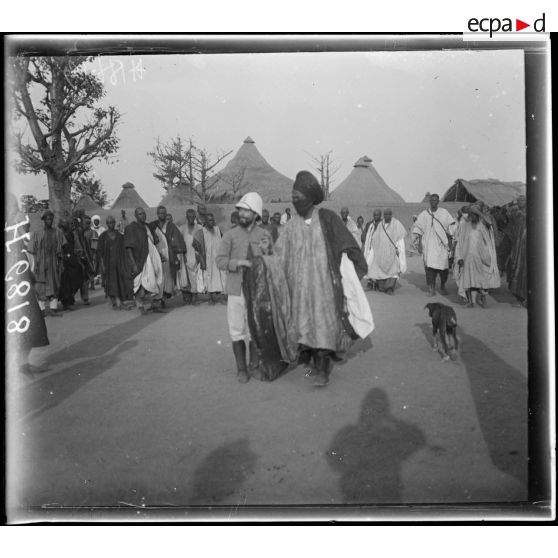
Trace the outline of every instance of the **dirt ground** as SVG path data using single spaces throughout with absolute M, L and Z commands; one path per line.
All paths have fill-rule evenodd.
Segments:
M 315 389 L 299 366 L 274 382 L 237 383 L 224 305 L 183 306 L 179 296 L 171 300 L 169 313 L 140 316 L 138 311 L 114 312 L 99 291 L 95 291 L 90 308 L 79 305 L 61 318 L 48 318 L 50 346 L 32 351 L 32 362 L 45 371 L 30 378 L 8 372 L 8 509 L 12 519 L 24 519 L 66 507 L 128 509 L 136 513 L 159 506 L 227 506 L 507 502 L 527 499 L 527 310 L 512 307 L 513 300 L 504 286 L 488 297 L 488 308 L 463 309 L 459 304 L 453 280 L 447 297 L 426 298 L 422 259 L 409 257 L 409 268 L 394 296 L 367 291 L 377 328 L 368 339 L 354 344 L 345 363 L 335 366 L 328 388 Z M 457 361 L 445 362 L 431 348 L 429 319 L 423 304 L 436 299 L 456 307 L 461 351 Z

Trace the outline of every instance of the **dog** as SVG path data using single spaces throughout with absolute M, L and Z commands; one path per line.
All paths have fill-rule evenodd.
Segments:
M 433 350 L 438 351 L 440 350 L 438 342 L 438 337 L 441 343 L 441 348 L 442 360 L 447 361 L 451 358 L 453 361 L 457 357 L 458 341 L 456 333 L 457 323 L 457 318 L 454 310 L 452 307 L 438 303 L 429 303 L 424 307 L 427 309 L 432 320 L 432 329 L 434 341 L 433 346 Z

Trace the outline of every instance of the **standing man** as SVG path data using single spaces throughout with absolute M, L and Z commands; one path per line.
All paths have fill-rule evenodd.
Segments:
M 86 273 L 86 266 L 84 263 L 84 251 L 80 232 L 79 219 L 75 218 L 70 222 L 66 219 L 60 219 L 59 226 L 64 236 L 62 273 L 60 281 L 59 298 L 64 310 L 71 310 L 71 306 L 75 305 L 75 295 L 80 289 L 87 278 Z
M 314 175 L 307 171 L 299 171 L 293 184 L 292 199 L 297 215 L 292 218 L 281 233 L 273 249 L 274 255 L 283 271 L 290 295 L 290 310 L 294 340 L 298 344 L 299 363 L 307 364 L 313 359 L 316 376 L 313 386 L 322 387 L 328 384 L 333 360 L 339 360 L 357 336 L 350 322 L 346 308 L 340 268 L 343 254 L 351 261 L 359 279 L 366 271 L 366 264 L 361 249 L 338 215 L 332 211 L 324 208 L 316 208 L 324 199 L 322 188 Z
M 467 300 L 466 307 L 474 307 L 477 303 L 481 306 L 485 306 L 487 293 L 490 288 L 499 288 L 500 282 L 492 223 L 485 219 L 480 209 L 473 204 L 467 211 L 468 219 L 462 219 L 455 250 L 455 258 L 457 262 L 458 270 L 456 281 L 460 293 L 464 292 Z
M 278 235 L 277 227 L 274 223 L 270 222 L 270 215 L 268 209 L 263 209 L 262 212 L 261 222 L 259 225 L 261 228 L 269 232 L 274 244 L 277 239 Z
M 174 293 L 177 273 L 180 266 L 178 255 L 186 253 L 186 246 L 182 234 L 174 224 L 167 219 L 167 209 L 163 206 L 157 207 L 157 220 L 152 222 L 149 226 L 153 235 L 157 239 L 155 243 L 161 259 L 163 270 L 163 298 L 161 302 L 162 307 L 165 307 L 165 303 L 164 298 L 171 298 Z
M 121 211 L 121 217 L 118 223 L 117 228 L 118 232 L 120 232 L 124 236 L 125 228 L 128 226 L 129 222 L 127 219 L 125 210 L 123 208 Z
M 364 232 L 364 218 L 361 216 L 359 216 L 356 221 L 358 230 L 359 230 L 359 238 L 357 242 L 358 244 L 362 246 L 363 242 L 362 240 L 362 236 Z
M 383 213 L 384 217 L 377 228 L 376 232 L 372 238 L 372 247 L 374 254 L 372 262 L 368 269 L 368 275 L 376 285 L 378 291 L 393 294 L 399 276 L 406 271 L 405 243 L 404 242 L 407 232 L 404 226 L 396 219 L 392 218 L 392 209 L 386 208 Z
M 349 215 L 349 210 L 347 207 L 343 207 L 340 212 L 342 220 L 345 225 L 349 231 L 354 237 L 358 245 L 361 241 L 362 231 L 360 231 L 357 225 L 353 219 Z
M 210 297 L 209 303 L 214 305 L 217 301 L 217 296 L 224 291 L 225 279 L 225 273 L 217 266 L 216 259 L 218 246 L 220 243 L 222 235 L 220 229 L 215 223 L 215 219 L 213 213 L 207 213 L 205 226 L 195 234 L 193 245 L 200 258 L 200 265 L 204 280 L 204 286 Z
M 124 244 L 128 257 L 133 279 L 133 290 L 141 313 L 145 315 L 150 308 L 155 312 L 165 312 L 160 306 L 163 290 L 163 270 L 160 256 L 155 246 L 155 241 L 152 233 L 146 222 L 146 214 L 144 208 L 138 207 L 135 211 L 136 221 L 129 224 L 125 229 Z
M 100 215 L 94 215 L 92 218 L 92 224 L 91 229 L 96 233 L 96 237 L 94 234 L 91 240 L 91 247 L 93 254 L 95 266 L 95 281 L 91 281 L 91 288 L 94 289 L 94 284 L 99 284 L 100 274 L 101 276 L 102 271 L 100 259 L 97 256 L 97 246 L 98 240 L 103 232 L 107 230 L 101 223 Z
M 447 295 L 446 284 L 449 272 L 449 254 L 452 249 L 452 239 L 456 225 L 455 220 L 446 209 L 439 207 L 439 194 L 431 194 L 429 199 L 430 207 L 419 214 L 412 229 L 413 243 L 419 253 L 423 255 L 428 291 L 427 296 L 435 296 L 435 288 L 436 276 L 440 274 L 440 294 Z
M 228 296 L 227 305 L 227 315 L 230 335 L 237 368 L 238 380 L 242 383 L 248 382 L 250 378 L 246 359 L 247 341 L 250 346 L 250 372 L 257 368 L 259 358 L 255 345 L 250 339 L 245 300 L 242 290 L 243 268 L 251 267 L 251 263 L 248 259 L 249 254 L 260 254 L 260 244 L 267 233 L 264 229 L 258 227 L 256 221 L 261 216 L 263 203 L 260 195 L 255 192 L 249 192 L 240 199 L 236 206 L 239 211 L 239 226 L 225 233 L 218 248 L 216 262 L 219 269 L 228 272 L 226 291 Z
M 184 264 L 186 273 L 188 280 L 188 286 L 182 289 L 183 300 L 185 304 L 197 305 L 197 294 L 200 289 L 199 273 L 201 274 L 199 258 L 193 246 L 195 235 L 203 229 L 196 221 L 196 211 L 189 208 L 186 212 L 186 223 L 180 227 L 180 231 L 183 237 L 185 244 Z
M 370 275 L 370 271 L 372 268 L 374 257 L 374 252 L 373 245 L 374 237 L 379 229 L 382 217 L 382 211 L 376 208 L 373 213 L 373 219 L 367 223 L 361 236 L 361 238 L 363 245 L 363 252 L 367 267 L 368 270 L 365 276 L 369 288 L 375 288 L 375 284 Z
M 39 306 L 45 316 L 57 316 L 57 300 L 60 289 L 62 268 L 63 247 L 66 241 L 63 232 L 58 228 L 53 228 L 54 213 L 46 209 L 41 218 L 44 224 L 43 229 L 33 233 L 27 249 L 29 253 L 33 255 L 34 264 L 33 271 L 36 281 L 35 286 L 39 302 Z
M 291 217 L 291 211 L 290 207 L 288 207 L 285 209 L 285 213 L 281 216 L 280 224 L 283 225 L 290 221 Z
M 82 298 L 83 300 L 85 294 L 85 299 L 88 300 L 89 294 L 89 290 L 94 290 L 94 286 L 97 266 L 96 253 L 96 248 L 98 239 L 97 232 L 92 227 L 92 218 L 85 214 L 82 219 L 83 225 L 83 230 L 84 248 L 86 251 L 90 264 L 91 272 L 88 276 L 86 282 L 81 290 Z
M 106 296 L 110 298 L 113 310 L 129 310 L 131 307 L 124 302 L 132 298 L 132 288 L 126 263 L 126 252 L 124 246 L 124 237 L 116 231 L 116 222 L 113 216 L 109 215 L 106 219 L 108 230 L 102 232 L 98 241 L 97 256 L 103 270 L 103 279 L 102 283 L 104 287 Z

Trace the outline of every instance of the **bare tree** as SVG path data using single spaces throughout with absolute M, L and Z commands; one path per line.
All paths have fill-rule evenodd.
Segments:
M 329 152 L 316 156 L 308 154 L 311 158 L 313 164 L 313 168 L 320 174 L 320 182 L 324 195 L 325 200 L 329 199 L 331 188 L 333 184 L 333 178 L 340 168 L 340 165 L 337 165 L 333 159 L 332 155 L 333 151 L 331 149 Z
M 15 168 L 20 173 L 46 174 L 49 192 L 50 208 L 58 215 L 70 214 L 72 179 L 91 171 L 90 163 L 95 159 L 108 160 L 117 152 L 118 144 L 115 129 L 120 119 L 120 114 L 115 107 L 101 108 L 98 103 L 105 93 L 101 80 L 85 69 L 84 64 L 94 57 L 72 56 L 51 57 L 43 56 L 18 56 L 10 59 L 11 73 L 11 97 L 16 120 L 23 118 L 27 121 L 34 144 L 28 141 L 26 132 L 20 130 L 15 133 L 15 148 L 19 158 Z
M 163 189 L 167 192 L 178 184 L 184 184 L 190 175 L 191 163 L 192 143 L 190 139 L 185 143 L 179 134 L 177 137 L 170 140 L 164 144 L 158 137 L 154 150 L 148 154 L 153 160 L 156 171 L 153 175 L 160 182 Z
M 211 171 L 224 159 L 232 153 L 232 151 L 218 154 L 213 158 L 205 148 L 198 148 L 190 137 L 185 143 L 179 135 L 177 138 L 163 144 L 158 138 L 154 151 L 147 154 L 152 157 L 157 172 L 152 175 L 159 180 L 166 192 L 176 186 L 188 183 L 192 203 L 197 200 L 205 204 L 211 197 L 211 192 L 216 182 L 211 180 Z

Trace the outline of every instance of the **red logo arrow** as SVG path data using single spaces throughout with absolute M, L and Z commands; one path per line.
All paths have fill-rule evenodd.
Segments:
M 516 31 L 520 31 L 528 27 L 530 27 L 530 24 L 528 24 L 522 21 L 523 20 L 516 19 Z

